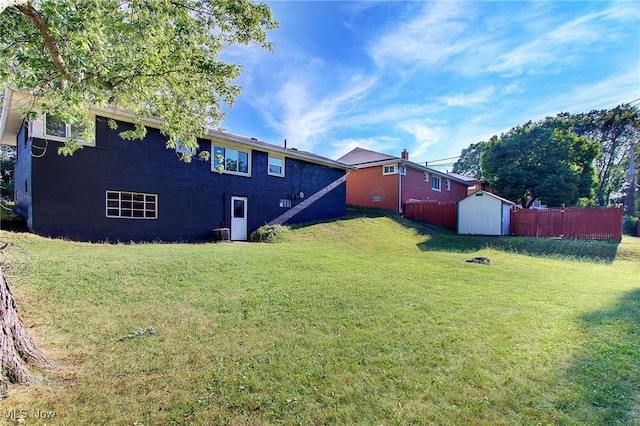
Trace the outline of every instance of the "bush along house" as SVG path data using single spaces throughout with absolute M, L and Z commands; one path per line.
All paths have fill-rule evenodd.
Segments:
M 166 149 L 167 138 L 159 130 L 159 121 L 145 123 L 148 135 L 141 141 L 124 141 L 118 133 L 133 128 L 131 115 L 116 109 L 92 108 L 91 113 L 95 118 L 95 140 L 67 158 L 56 153 L 73 128 L 63 123 L 57 123 L 44 115 L 31 122 L 23 123 L 18 110 L 30 100 L 27 94 L 7 89 L 0 123 L 0 142 L 17 145 L 18 156 L 15 173 L 15 212 L 24 218 L 31 232 L 50 237 L 60 237 L 81 241 L 211 241 L 215 229 L 224 228 L 233 240 L 246 240 L 253 231 L 265 224 L 291 224 L 342 217 L 346 211 L 346 176 L 351 167 L 336 161 L 313 154 L 213 130 L 199 141 L 199 150 L 209 150 L 211 161 L 193 160 L 190 164 L 180 160 L 182 148 Z M 118 126 L 115 131 L 108 124 L 108 120 L 116 120 Z M 217 167 L 222 156 L 224 162 L 221 173 Z
M 393 156 L 360 148 L 355 148 L 336 161 L 353 166 L 356 170 L 350 172 L 347 178 L 347 203 L 354 205 L 376 207 L 396 212 L 402 213 L 402 203 L 415 200 L 428 200 L 446 203 L 456 203 L 467 196 L 467 189 L 476 183 L 475 179 L 438 171 L 410 161 L 408 150 L 403 150 L 400 157 Z

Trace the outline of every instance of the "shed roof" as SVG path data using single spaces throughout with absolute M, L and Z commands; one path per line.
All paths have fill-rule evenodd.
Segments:
M 509 205 L 515 205 L 517 204 L 513 202 L 504 198 L 500 197 L 495 194 L 483 190 L 479 190 L 469 195 L 460 201 L 461 202 L 468 199 L 479 195 L 476 194 L 481 193 L 483 196 L 486 195 L 501 201 L 503 203 Z

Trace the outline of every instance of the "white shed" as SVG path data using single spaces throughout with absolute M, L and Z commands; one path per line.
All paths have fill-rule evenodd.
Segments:
M 458 202 L 458 234 L 491 235 L 509 235 L 510 219 L 510 212 L 515 203 L 485 191 L 477 191 Z

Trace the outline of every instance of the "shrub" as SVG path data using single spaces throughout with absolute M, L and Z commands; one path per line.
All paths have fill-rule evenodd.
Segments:
M 627 235 L 631 235 L 636 236 L 637 234 L 637 224 L 639 220 L 639 218 L 634 216 L 626 216 L 623 223 L 623 233 Z
M 256 242 L 265 242 L 270 243 L 275 242 L 282 237 L 282 235 L 288 232 L 289 228 L 285 226 L 281 225 L 263 225 L 251 234 L 250 240 Z

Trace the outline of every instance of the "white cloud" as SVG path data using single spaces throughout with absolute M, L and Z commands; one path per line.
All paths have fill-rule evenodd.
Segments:
M 460 106 L 467 107 L 484 103 L 490 101 L 495 92 L 495 88 L 491 86 L 482 88 L 470 93 L 456 94 L 441 97 L 439 101 L 443 102 L 446 106 Z
M 413 19 L 396 25 L 371 44 L 368 49 L 370 55 L 379 67 L 394 66 L 400 64 L 413 64 L 429 67 L 444 63 L 452 57 L 468 50 L 473 46 L 482 42 L 482 37 L 465 37 L 469 27 L 469 23 L 465 16 L 469 11 L 470 3 L 454 2 L 429 2 Z
M 311 150 L 320 140 L 321 136 L 329 132 L 336 127 L 340 118 L 354 108 L 354 105 L 366 95 L 376 81 L 376 77 L 369 77 L 355 76 L 344 83 L 344 86 L 326 94 L 318 95 L 313 89 L 311 81 L 301 78 L 294 78 L 283 84 L 276 96 L 276 102 L 269 105 L 269 108 L 265 110 L 265 115 L 270 121 L 270 125 L 274 128 L 288 140 L 290 145 L 300 149 Z M 280 114 L 273 114 L 273 109 L 277 110 Z
M 501 93 L 501 94 L 505 95 L 509 95 L 521 93 L 524 93 L 526 90 L 521 83 L 511 83 L 502 88 Z
M 287 139 L 290 146 L 337 158 L 356 146 L 395 155 L 407 147 L 413 160 L 421 161 L 458 155 L 462 148 L 529 120 L 536 120 L 563 111 L 586 112 L 594 108 L 608 108 L 640 97 L 637 47 L 640 10 L 633 2 L 612 3 L 582 2 L 570 7 L 565 2 L 390 2 L 381 7 L 372 2 L 339 2 L 335 14 L 325 17 L 328 33 L 336 26 L 349 27 L 358 37 L 345 40 L 345 45 L 324 49 L 308 45 L 316 40 L 289 37 L 284 25 L 273 55 L 254 47 L 229 52 L 244 68 L 240 83 L 243 88 L 242 103 L 250 104 L 256 120 L 248 125 L 262 126 L 274 134 L 274 139 Z M 287 13 L 297 14 L 286 19 L 301 25 L 316 16 L 301 6 L 288 13 L 284 4 L 279 7 Z M 380 23 L 375 38 L 367 40 L 371 26 L 365 32 L 361 24 Z M 602 51 L 610 49 L 612 53 L 602 63 Z M 381 10 L 388 12 L 383 18 L 376 14 Z M 628 46 L 636 45 L 635 54 Z
M 631 66 L 629 69 L 618 74 L 602 80 L 593 83 L 577 85 L 570 91 L 559 96 L 553 96 L 541 104 L 540 118 L 547 115 L 553 115 L 565 111 L 573 113 L 579 113 L 588 112 L 594 109 L 608 109 L 640 98 L 640 72 L 637 67 Z
M 402 131 L 410 134 L 415 140 L 410 152 L 412 158 L 423 158 L 427 155 L 429 148 L 446 139 L 446 128 L 437 125 L 431 126 L 426 124 L 428 120 L 422 120 L 418 121 L 410 121 L 399 124 L 399 127 Z
M 631 3 L 615 3 L 608 9 L 597 13 L 585 14 L 556 27 L 553 22 L 547 22 L 546 27 L 540 28 L 537 37 L 531 37 L 531 41 L 520 44 L 511 50 L 500 55 L 487 67 L 489 71 L 507 75 L 517 75 L 523 73 L 552 73 L 557 72 L 559 67 L 575 67 L 578 59 L 585 60 L 584 50 L 587 46 L 592 50 L 598 50 L 609 44 L 601 43 L 606 40 L 614 40 L 625 37 L 624 31 L 619 29 L 617 25 L 621 20 L 638 19 L 639 14 L 636 6 Z
M 464 75 L 474 75 L 488 72 L 511 76 L 527 73 L 553 73 L 558 71 L 558 67 L 575 67 L 580 60 L 585 60 L 583 48 L 600 49 L 604 41 L 622 40 L 630 35 L 620 23 L 626 21 L 638 21 L 640 10 L 634 2 L 617 2 L 602 11 L 580 15 L 569 21 L 564 21 L 564 16 L 555 16 L 553 3 L 541 8 L 534 2 L 527 8 L 519 8 L 516 16 L 510 7 L 492 7 L 495 16 L 481 15 L 484 4 L 454 1 L 419 3 L 423 8 L 414 12 L 413 17 L 404 21 L 397 22 L 366 48 L 378 68 L 390 68 L 399 73 L 406 73 L 416 69 L 435 71 L 449 70 Z

